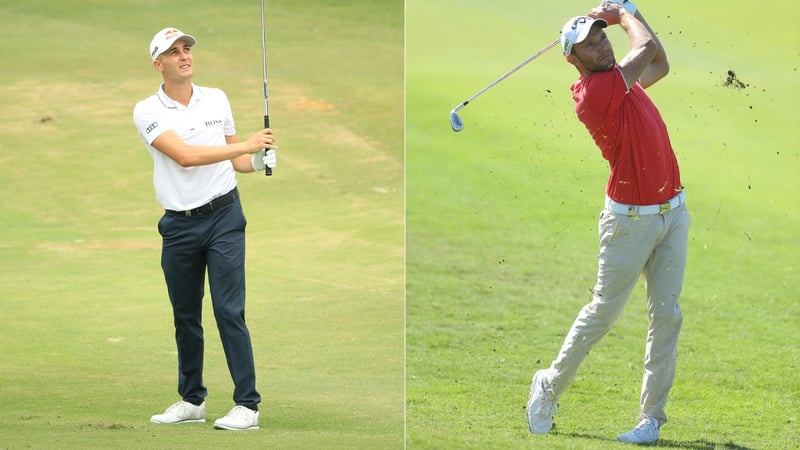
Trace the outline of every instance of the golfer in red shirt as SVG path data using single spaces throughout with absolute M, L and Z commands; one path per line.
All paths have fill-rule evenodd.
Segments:
M 551 430 L 559 396 L 566 390 L 590 350 L 610 329 L 622 311 L 641 274 L 645 276 L 649 322 L 644 361 L 644 372 L 637 425 L 631 431 L 617 436 L 616 440 L 633 443 L 652 443 L 658 440 L 661 426 L 667 421 L 665 406 L 675 373 L 677 340 L 682 320 L 678 299 L 681 292 L 687 255 L 688 231 L 690 221 L 677 163 L 665 125 L 657 109 L 644 90 L 665 76 L 669 69 L 663 46 L 631 1 L 614 0 L 605 2 L 585 16 L 572 18 L 563 27 L 561 39 L 565 58 L 578 70 L 580 77 L 571 87 L 578 119 L 584 124 L 610 166 L 610 174 L 606 188 L 606 202 L 599 221 L 600 254 L 598 274 L 591 301 L 581 309 L 566 337 L 560 352 L 549 368 L 536 371 L 533 378 L 526 413 L 531 433 L 544 434 Z M 619 25 L 629 37 L 630 51 L 617 63 L 604 29 L 611 25 Z

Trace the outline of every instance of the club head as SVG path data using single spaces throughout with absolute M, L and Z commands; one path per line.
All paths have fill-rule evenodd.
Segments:
M 451 125 L 453 130 L 457 132 L 462 130 L 464 126 L 463 122 L 458 114 L 455 110 L 455 109 L 450 112 L 450 119 Z

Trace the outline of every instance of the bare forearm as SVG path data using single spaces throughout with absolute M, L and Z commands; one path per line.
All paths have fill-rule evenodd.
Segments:
M 254 155 L 248 154 L 231 159 L 231 162 L 233 166 L 235 171 L 242 173 L 247 173 L 254 172 L 252 159 Z
M 656 45 L 657 50 L 646 71 L 654 71 L 661 74 L 658 78 L 665 76 L 669 70 L 669 64 L 665 50 L 661 42 L 656 34 L 647 22 L 639 10 L 637 10 L 635 16 L 647 29 Z
M 226 145 L 219 146 L 187 145 L 174 131 L 169 130 L 160 135 L 152 142 L 152 146 L 184 167 L 189 167 L 207 165 L 229 160 L 239 159 L 243 160 L 263 148 L 277 149 L 273 133 L 271 129 L 265 129 L 258 132 L 244 142 L 239 142 L 236 135 L 225 136 Z M 237 161 L 236 164 L 245 171 L 243 164 Z
M 620 14 L 620 19 L 619 23 L 628 36 L 630 47 L 629 51 L 620 62 L 619 66 L 630 89 L 642 76 L 657 51 L 657 45 L 651 34 L 644 25 L 633 15 L 622 10 Z
M 252 159 L 252 154 L 246 154 L 235 157 L 230 160 L 233 166 L 235 171 L 242 173 L 246 173 L 253 172 Z M 226 141 L 229 145 L 238 143 L 238 135 L 230 135 L 226 137 Z
M 636 16 L 626 12 L 620 13 L 620 26 L 626 33 L 628 37 L 631 51 L 642 54 L 645 61 L 650 62 L 655 55 L 658 45 L 654 37 L 645 24 L 638 19 L 639 14 L 637 10 Z
M 203 166 L 237 158 L 248 153 L 248 148 L 243 143 L 235 143 L 222 146 L 183 145 L 175 153 L 167 154 L 179 164 L 184 167 Z

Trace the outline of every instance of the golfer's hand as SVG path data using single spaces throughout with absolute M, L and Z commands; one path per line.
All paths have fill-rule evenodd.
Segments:
M 637 7 L 632 1 L 628 0 L 602 0 L 600 7 L 605 4 L 610 3 L 615 4 L 621 6 L 625 9 L 631 14 L 635 14 Z
M 615 3 L 609 2 L 604 2 L 599 6 L 592 9 L 587 15 L 592 18 L 605 20 L 610 25 L 616 25 L 620 23 L 621 19 L 620 15 L 623 14 L 623 7 Z
M 249 149 L 248 153 L 254 153 L 264 149 L 278 149 L 273 131 L 267 128 L 260 131 L 251 136 L 247 141 L 248 149 Z
M 255 172 L 262 171 L 267 167 L 272 168 L 276 167 L 277 161 L 277 155 L 275 150 L 271 149 L 266 151 L 262 149 L 252 155 L 251 164 Z

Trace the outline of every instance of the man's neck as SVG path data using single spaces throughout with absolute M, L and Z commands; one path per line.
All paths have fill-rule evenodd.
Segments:
M 164 91 L 168 97 L 175 101 L 184 105 L 184 106 L 188 106 L 190 99 L 191 99 L 193 86 L 191 80 L 182 81 L 177 83 L 173 81 L 165 80 L 164 83 Z

